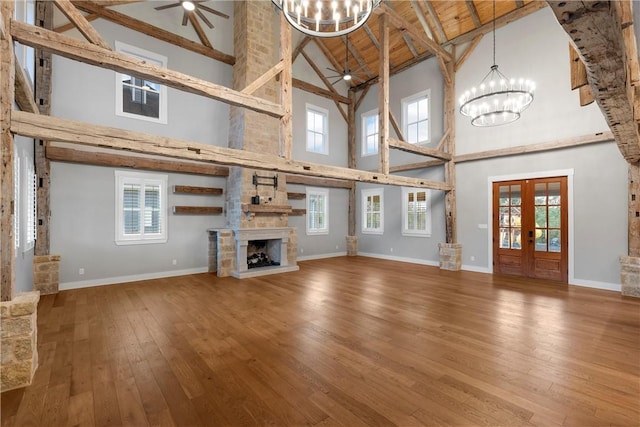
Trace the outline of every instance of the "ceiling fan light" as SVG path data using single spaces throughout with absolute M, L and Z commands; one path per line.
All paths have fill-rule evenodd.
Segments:
M 348 73 L 347 73 L 343 75 L 343 80 L 348 81 L 350 81 L 352 79 L 352 75 Z
M 195 4 L 191 1 L 183 1 L 182 4 L 183 8 L 188 11 L 192 11 L 195 10 Z

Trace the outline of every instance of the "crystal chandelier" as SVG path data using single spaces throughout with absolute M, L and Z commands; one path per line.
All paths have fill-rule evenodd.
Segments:
M 310 36 L 323 37 L 335 37 L 345 35 L 361 27 L 367 20 L 373 11 L 382 0 L 272 0 L 282 11 L 287 21 L 296 29 Z
M 534 98 L 535 83 L 529 80 L 521 79 L 509 79 L 499 71 L 495 58 L 495 0 L 493 0 L 493 63 L 488 74 L 484 78 L 479 86 L 466 91 L 459 97 L 460 107 L 460 113 L 471 118 L 471 124 L 480 127 L 496 126 L 513 122 L 519 118 L 522 112 L 530 105 Z

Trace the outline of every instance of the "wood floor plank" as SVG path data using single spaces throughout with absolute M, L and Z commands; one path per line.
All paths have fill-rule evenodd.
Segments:
M 2 394 L 2 427 L 38 425 L 99 426 L 113 425 L 222 426 L 276 425 L 281 426 L 436 426 L 640 426 L 640 301 L 613 292 L 552 284 L 544 281 L 469 272 L 442 271 L 437 268 L 362 257 L 341 257 L 301 262 L 299 272 L 240 280 L 203 274 L 73 290 L 40 298 L 38 317 L 38 340 L 40 364 L 31 387 Z

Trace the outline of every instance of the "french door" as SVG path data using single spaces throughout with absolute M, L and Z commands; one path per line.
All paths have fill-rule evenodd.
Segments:
M 536 179 L 495 182 L 493 186 L 493 256 L 495 273 L 516 275 L 558 281 L 568 283 L 568 232 L 567 177 L 553 177 Z

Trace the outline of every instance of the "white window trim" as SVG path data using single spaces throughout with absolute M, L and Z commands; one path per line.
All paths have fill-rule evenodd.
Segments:
M 423 141 L 419 141 L 414 145 L 423 145 L 428 144 L 431 140 L 431 132 L 432 128 L 431 123 L 431 115 L 432 111 L 431 107 L 431 103 L 430 88 L 410 96 L 406 97 L 401 100 L 402 110 L 402 130 L 404 134 L 405 138 L 408 138 L 408 128 L 407 105 L 417 100 L 418 99 L 426 97 L 427 98 L 429 114 L 427 119 L 428 121 L 428 135 L 427 140 Z
M 116 94 L 115 113 L 118 116 L 157 123 L 164 124 L 168 124 L 168 106 L 167 87 L 164 85 L 160 85 L 159 94 L 159 118 L 154 118 L 136 114 L 126 113 L 123 109 L 122 73 L 115 72 L 115 77 L 116 81 L 115 90 Z M 116 51 L 122 53 L 158 64 L 163 68 L 167 68 L 167 57 L 133 46 L 124 43 L 119 41 L 115 41 L 115 45 Z
M 316 106 L 312 104 L 306 103 L 305 116 L 305 143 L 306 151 L 311 153 L 327 155 L 329 154 L 329 137 L 328 133 L 329 125 L 329 111 L 321 107 Z M 319 113 L 323 115 L 325 119 L 323 125 L 323 150 L 321 151 L 309 150 L 308 133 L 309 129 L 308 118 L 308 114 L 309 110 Z
M 120 245 L 155 244 L 166 243 L 168 239 L 167 218 L 167 197 L 168 175 L 160 174 L 153 174 L 115 170 L 115 194 L 116 200 L 115 207 L 115 244 Z M 124 223 L 123 206 L 124 202 L 122 189 L 125 182 L 134 182 L 140 184 L 153 184 L 161 186 L 160 197 L 160 224 L 162 232 L 158 235 L 154 234 L 153 235 L 145 236 L 143 231 L 141 235 L 124 235 L 123 230 Z
M 431 237 L 432 231 L 431 208 L 431 193 L 428 189 L 422 188 L 402 187 L 402 236 L 419 237 Z M 426 211 L 426 221 L 425 230 L 408 230 L 408 193 L 422 192 L 420 191 L 426 191 L 426 202 L 427 206 Z
M 368 153 L 366 149 L 367 149 L 367 143 L 366 122 L 367 118 L 374 116 L 379 116 L 379 111 L 377 108 L 361 114 L 361 157 L 367 157 L 377 155 L 379 151 L 379 143 L 376 147 L 376 151 L 372 153 Z M 377 133 L 379 138 L 379 128 L 376 133 Z
M 372 189 L 365 189 L 361 190 L 362 210 L 362 217 L 361 232 L 364 234 L 369 234 L 380 235 L 384 234 L 384 188 L 374 188 Z M 373 228 L 367 227 L 367 202 L 368 196 L 379 195 L 380 197 L 380 228 Z
M 25 244 L 23 248 L 23 252 L 26 252 L 34 248 L 35 244 L 36 236 L 36 181 L 35 166 L 32 158 L 25 153 L 24 158 L 24 180 L 25 184 L 23 187 L 25 190 L 23 205 L 25 216 L 24 228 Z M 30 226 L 33 227 L 30 231 Z
M 329 206 L 329 190 L 324 188 L 320 188 L 306 187 L 306 209 L 307 213 L 306 224 L 306 235 L 325 235 L 329 234 L 329 215 L 330 211 Z M 324 196 L 325 200 L 325 227 L 321 229 L 310 229 L 309 226 L 310 203 L 311 195 L 320 195 Z
M 21 224 L 20 217 L 22 210 L 20 205 L 21 197 L 21 157 L 16 145 L 14 144 L 14 209 L 14 221 L 13 225 L 14 229 L 14 246 L 17 251 L 21 243 L 21 233 L 20 226 Z

